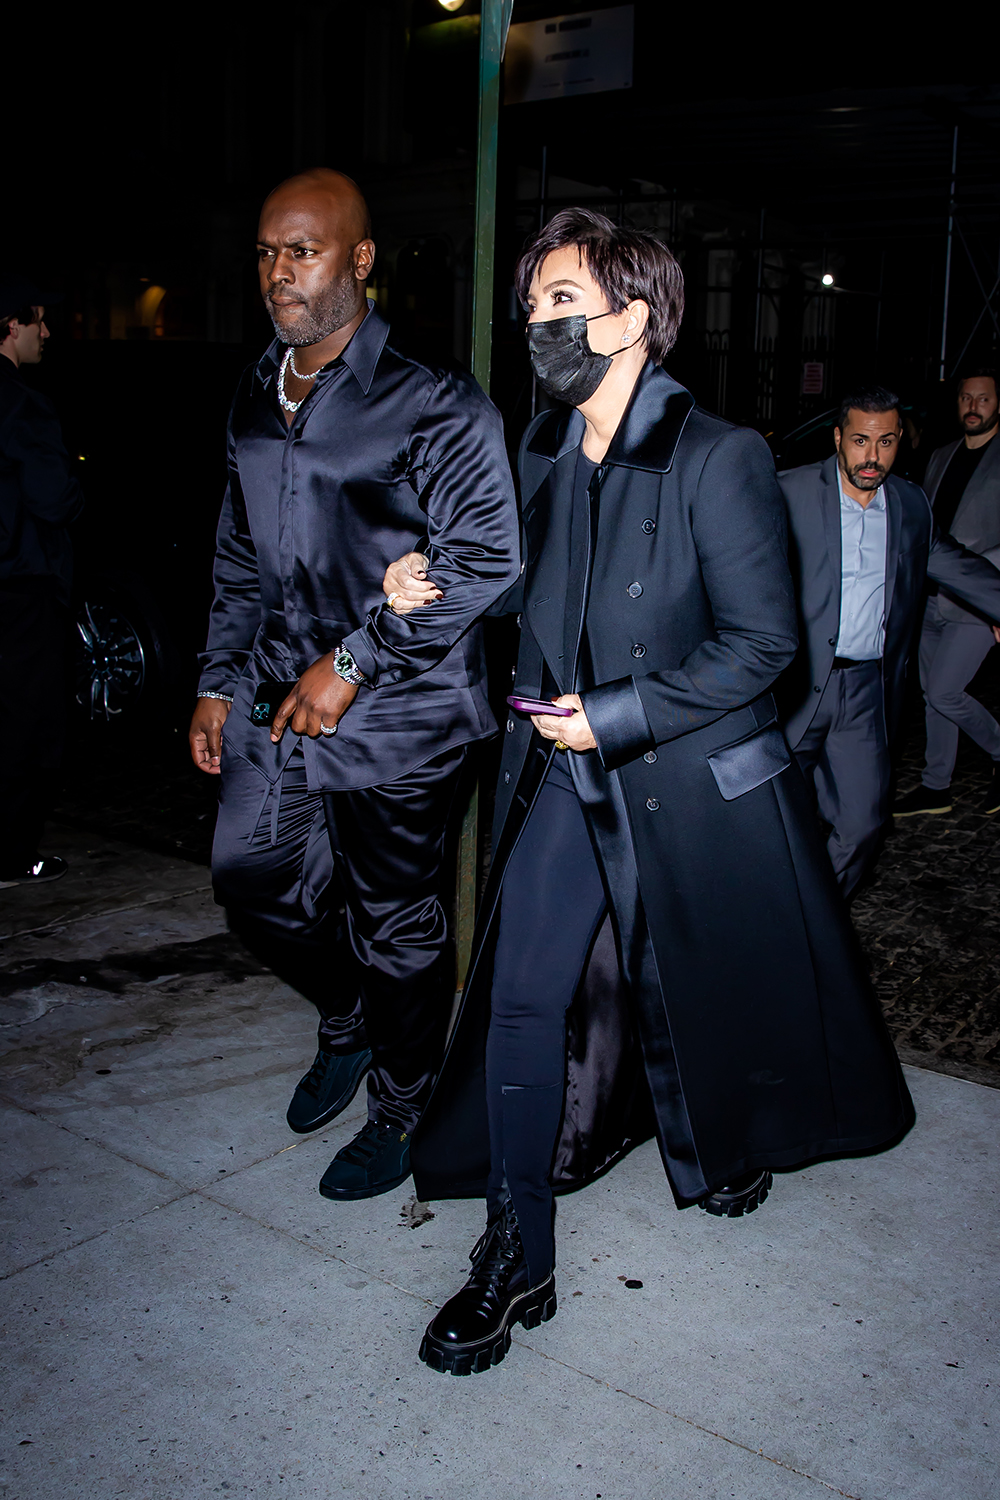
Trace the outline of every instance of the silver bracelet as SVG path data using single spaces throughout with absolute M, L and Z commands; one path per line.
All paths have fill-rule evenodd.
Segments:
M 205 698 L 214 699 L 227 702 L 231 704 L 234 700 L 232 695 L 211 691 L 198 691 L 197 698 Z

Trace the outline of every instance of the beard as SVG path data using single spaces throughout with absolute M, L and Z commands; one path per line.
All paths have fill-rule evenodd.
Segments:
M 350 322 L 357 312 L 356 299 L 357 282 L 353 272 L 347 272 L 344 276 L 331 282 L 321 291 L 310 297 L 295 296 L 295 301 L 304 308 L 304 312 L 288 315 L 292 310 L 272 307 L 269 293 L 265 295 L 265 303 L 277 337 L 286 345 L 302 347 L 317 343 Z M 291 300 L 292 293 L 281 294 Z
M 989 418 L 983 419 L 976 413 L 967 413 L 962 420 L 963 429 L 969 433 L 980 434 L 991 430 L 995 427 L 1000 419 L 1000 406 Z
M 850 484 L 855 488 L 862 491 L 875 490 L 884 482 L 888 471 L 884 465 L 866 463 L 853 466 L 843 466 L 846 477 Z M 874 474 L 861 474 L 862 468 L 875 470 Z

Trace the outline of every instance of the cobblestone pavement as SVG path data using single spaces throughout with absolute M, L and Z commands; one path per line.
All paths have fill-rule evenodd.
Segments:
M 991 763 L 975 746 L 963 739 L 953 785 L 954 809 L 949 815 L 908 818 L 891 829 L 872 879 L 855 901 L 852 913 L 894 1038 L 903 1060 L 1000 1088 L 1000 815 L 985 818 L 974 811 L 987 786 Z M 192 768 L 182 732 L 166 730 L 126 744 L 121 736 L 92 739 L 79 749 L 54 817 L 72 826 L 203 864 L 209 861 L 218 783 Z M 919 779 L 923 748 L 923 722 L 919 695 L 911 698 L 898 780 L 905 791 Z M 1000 651 L 993 651 L 970 689 L 1000 718 Z M 58 853 L 57 828 L 50 830 L 49 852 Z

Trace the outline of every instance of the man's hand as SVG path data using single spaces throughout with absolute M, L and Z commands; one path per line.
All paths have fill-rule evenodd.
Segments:
M 383 590 L 388 598 L 393 599 L 390 607 L 397 615 L 404 616 L 414 609 L 444 598 L 443 592 L 427 579 L 426 572 L 430 560 L 418 552 L 411 552 L 388 566 L 383 581 Z
M 337 725 L 357 695 L 358 687 L 344 681 L 334 670 L 334 653 L 330 652 L 318 659 L 302 675 L 292 693 L 281 704 L 274 718 L 271 730 L 271 740 L 275 743 L 279 742 L 287 726 L 296 734 L 317 738 L 321 737 L 321 724 L 329 728 Z
M 566 694 L 553 700 L 557 707 L 573 707 L 576 711 L 572 717 L 559 717 L 551 715 L 532 715 L 531 719 L 534 726 L 545 739 L 562 742 L 567 748 L 579 753 L 596 749 L 596 741 L 593 735 L 579 694 Z
M 226 700 L 205 697 L 199 699 L 189 728 L 189 743 L 194 764 L 205 773 L 215 775 L 220 773 L 222 730 L 231 706 Z

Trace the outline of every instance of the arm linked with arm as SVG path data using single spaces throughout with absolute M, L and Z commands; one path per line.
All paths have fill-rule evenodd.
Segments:
M 718 440 L 707 455 L 691 509 L 693 534 L 703 581 L 713 613 L 716 634 L 698 645 L 676 668 L 629 676 L 599 686 L 581 695 L 604 768 L 613 769 L 653 747 L 699 728 L 748 703 L 770 688 L 796 653 L 797 631 L 792 582 L 787 560 L 786 515 L 769 451 L 756 433 L 736 429 Z
M 480 390 L 464 376 L 448 372 L 435 384 L 410 433 L 409 452 L 419 497 L 426 514 L 425 552 L 429 560 L 428 575 L 445 596 L 433 604 L 400 616 L 384 605 L 371 612 L 363 626 L 343 640 L 370 687 L 411 679 L 435 667 L 451 650 L 464 633 L 517 581 L 519 560 L 517 511 L 499 415 Z

